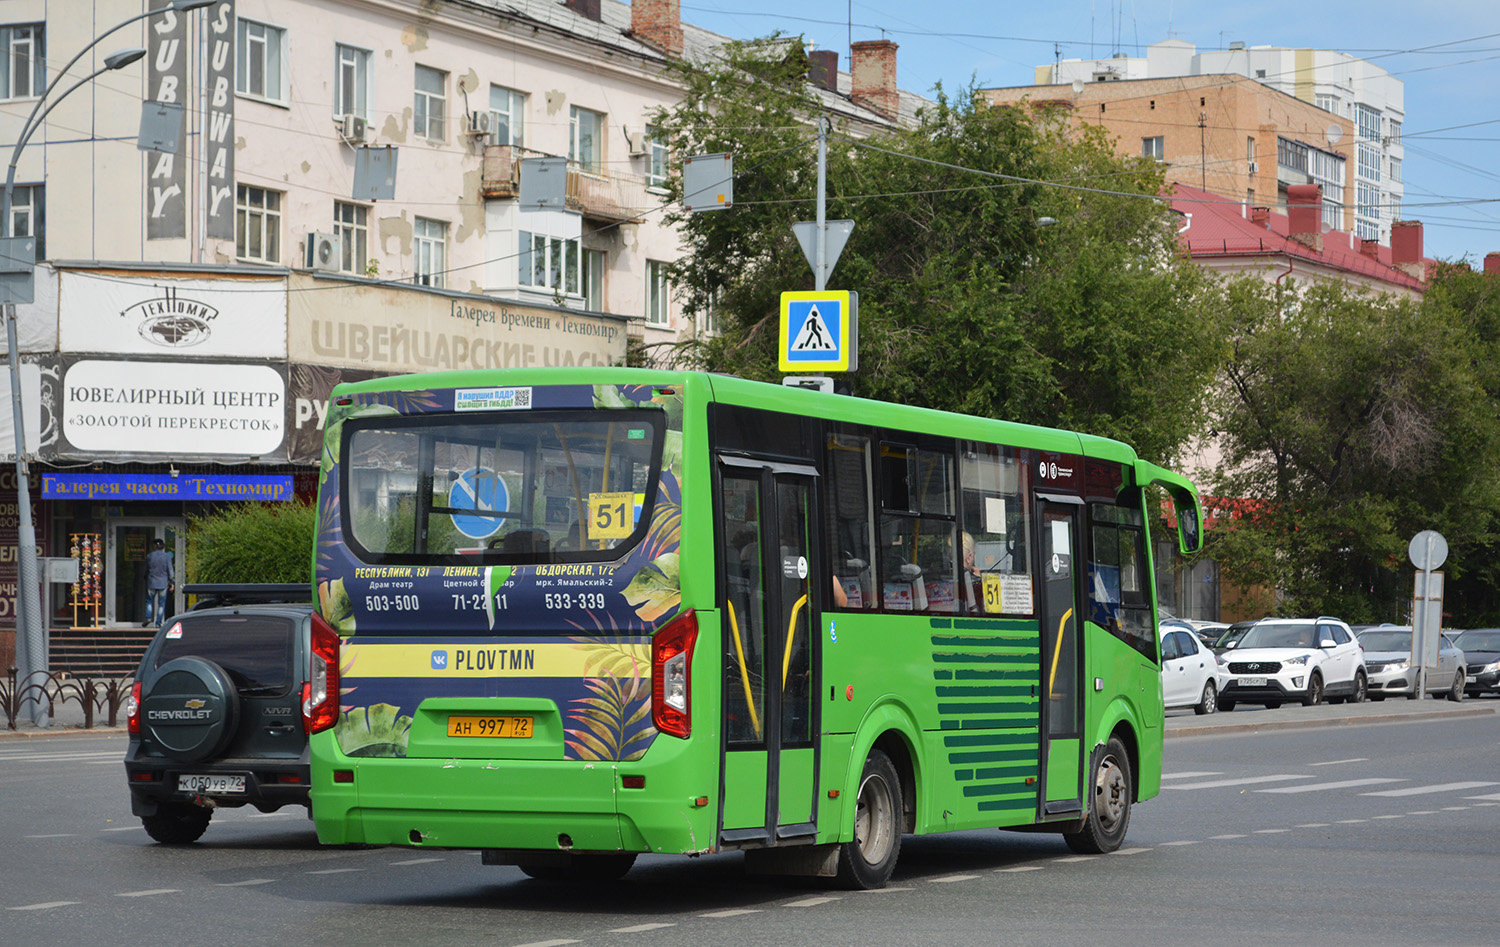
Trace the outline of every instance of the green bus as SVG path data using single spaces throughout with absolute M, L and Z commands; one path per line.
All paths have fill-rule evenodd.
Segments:
M 1147 486 L 1167 490 L 1182 552 L 1199 549 L 1201 510 L 1193 484 L 1110 439 L 700 373 L 606 367 L 406 375 L 338 386 L 331 396 L 320 482 L 313 673 L 304 705 L 312 741 L 314 822 L 322 842 L 481 850 L 484 864 L 517 865 L 532 877 L 619 877 L 642 852 L 698 855 L 741 849 L 749 870 L 832 877 L 851 888 L 881 887 L 890 878 L 904 835 L 994 827 L 1060 833 L 1074 851 L 1111 852 L 1123 842 L 1133 804 L 1158 794 L 1164 729 Z

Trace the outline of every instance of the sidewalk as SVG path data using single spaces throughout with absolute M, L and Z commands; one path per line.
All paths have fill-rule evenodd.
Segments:
M 1165 736 L 1170 738 L 1246 732 L 1369 724 L 1463 716 L 1492 715 L 1500 711 L 1500 699 L 1470 697 L 1459 703 L 1431 698 L 1421 700 L 1391 699 L 1353 704 L 1323 704 L 1313 708 L 1290 703 L 1272 711 L 1257 705 L 1241 705 L 1233 711 L 1197 716 L 1191 709 L 1169 710 L 1166 715 Z
M 84 729 L 84 713 L 76 700 L 55 704 L 56 714 L 49 719 L 49 726 L 44 728 L 35 726 L 29 714 L 19 714 L 15 721 L 16 730 L 10 730 L 0 717 L 0 740 L 25 738 L 71 736 L 124 736 L 126 732 L 123 705 L 117 718 L 119 726 L 111 728 L 105 725 L 108 719 L 107 710 L 96 709 L 93 728 Z

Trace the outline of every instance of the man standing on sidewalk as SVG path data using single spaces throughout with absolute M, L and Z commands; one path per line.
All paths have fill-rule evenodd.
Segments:
M 173 587 L 173 562 L 171 556 L 165 551 L 163 540 L 156 538 L 153 551 L 147 555 L 147 620 L 143 623 L 143 627 L 149 627 L 153 622 L 159 626 L 164 621 L 166 596 Z

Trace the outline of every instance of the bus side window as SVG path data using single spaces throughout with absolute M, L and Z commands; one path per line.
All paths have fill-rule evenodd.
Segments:
M 1089 568 L 1089 619 L 1144 655 L 1154 659 L 1156 633 L 1145 585 L 1144 517 L 1139 507 L 1124 504 L 1090 503 L 1089 508 L 1091 522 Z M 1123 496 L 1128 503 L 1133 494 L 1128 493 Z
M 886 443 L 881 445 L 881 570 L 882 596 L 886 610 L 953 613 L 959 610 L 960 591 L 955 582 L 957 562 L 961 553 L 953 513 L 953 460 L 951 451 L 937 451 Z
M 827 467 L 824 479 L 828 555 L 834 580 L 843 591 L 846 609 L 872 609 L 878 606 L 875 585 L 874 521 L 871 490 L 870 441 L 868 437 L 833 432 L 827 439 Z
M 959 471 L 964 555 L 960 564 L 960 589 L 965 592 L 961 610 L 973 613 L 1024 615 L 1033 613 L 1029 547 L 1030 543 L 1029 464 L 1023 450 L 975 442 L 962 444 Z M 984 592 L 986 582 L 991 586 L 991 598 L 987 607 Z

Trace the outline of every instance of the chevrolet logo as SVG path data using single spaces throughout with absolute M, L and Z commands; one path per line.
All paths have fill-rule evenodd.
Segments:
M 185 708 L 194 710 L 200 709 L 206 705 L 206 701 L 202 699 L 192 699 L 185 701 Z

